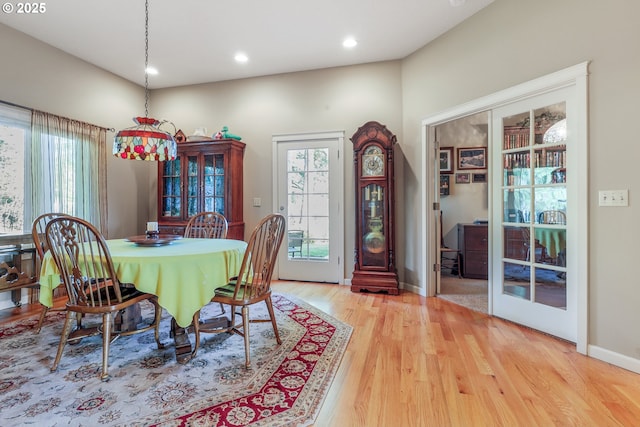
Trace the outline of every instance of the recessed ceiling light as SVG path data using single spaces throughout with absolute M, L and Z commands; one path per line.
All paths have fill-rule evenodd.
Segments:
M 158 74 L 158 70 L 155 68 L 150 66 L 146 68 L 145 72 L 149 75 L 156 75 Z
M 356 46 L 357 45 L 357 41 L 353 38 L 348 38 L 343 41 L 343 47 L 348 48 L 352 48 Z
M 237 53 L 234 58 L 237 61 L 235 62 L 244 63 L 248 61 L 248 58 L 246 54 L 242 53 Z

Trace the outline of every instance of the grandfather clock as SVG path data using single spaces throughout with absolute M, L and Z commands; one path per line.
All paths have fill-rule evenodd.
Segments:
M 354 151 L 355 179 L 355 199 L 356 222 L 355 263 L 351 286 L 353 292 L 369 291 L 374 292 L 386 292 L 395 296 L 400 292 L 395 261 L 394 190 L 393 148 L 397 138 L 383 125 L 377 122 L 371 121 L 360 127 L 351 139 Z

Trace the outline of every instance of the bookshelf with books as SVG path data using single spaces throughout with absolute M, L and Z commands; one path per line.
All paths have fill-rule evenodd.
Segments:
M 526 176 L 531 169 L 538 170 L 545 168 L 545 170 L 553 169 L 549 172 L 544 172 L 550 177 L 546 183 L 555 184 L 566 182 L 566 144 L 545 143 L 543 137 L 547 128 L 536 128 L 534 133 L 534 144 L 530 144 L 531 134 L 529 127 L 512 126 L 504 128 L 503 156 L 503 167 L 506 186 L 528 185 L 531 181 Z

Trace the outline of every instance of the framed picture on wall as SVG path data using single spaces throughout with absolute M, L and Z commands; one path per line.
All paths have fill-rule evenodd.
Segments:
M 450 195 L 450 176 L 448 175 L 441 175 L 440 178 L 440 195 L 442 196 L 446 196 Z
M 454 151 L 453 147 L 441 147 L 439 151 L 439 155 L 440 171 L 441 174 L 452 174 L 454 166 Z
M 465 184 L 470 183 L 470 173 L 456 173 L 455 176 L 455 182 L 458 184 Z
M 487 174 L 485 173 L 473 173 L 472 176 L 472 182 L 475 183 L 486 183 L 487 181 Z
M 469 147 L 467 148 L 458 148 L 458 162 L 457 169 L 461 170 L 476 169 L 487 169 L 486 154 L 486 147 Z

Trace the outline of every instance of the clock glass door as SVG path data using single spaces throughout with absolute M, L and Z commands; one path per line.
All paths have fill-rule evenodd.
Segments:
M 384 267 L 388 264 L 386 261 L 384 219 L 384 188 L 375 182 L 367 185 L 361 190 L 362 202 L 362 222 L 363 226 L 362 233 L 362 266 L 373 266 Z

